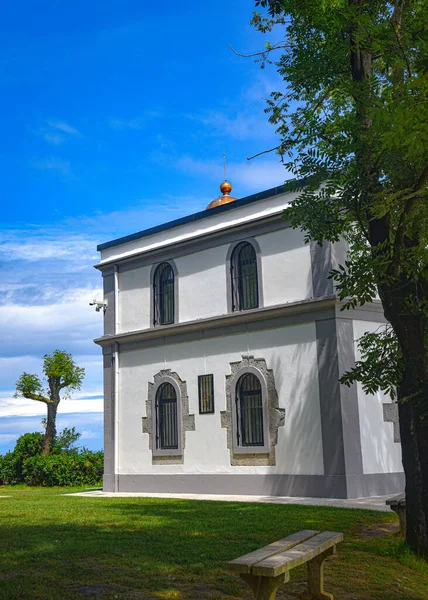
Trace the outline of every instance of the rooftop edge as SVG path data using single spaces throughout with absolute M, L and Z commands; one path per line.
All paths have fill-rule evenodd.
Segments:
M 294 188 L 298 187 L 303 184 L 303 181 L 290 180 L 281 185 L 237 200 L 214 208 L 208 209 L 159 225 L 119 238 L 97 245 L 97 251 L 102 251 L 106 249 L 149 236 L 160 232 L 193 222 L 195 222 L 209 216 L 217 215 L 249 204 L 258 201 L 284 193 L 294 191 Z

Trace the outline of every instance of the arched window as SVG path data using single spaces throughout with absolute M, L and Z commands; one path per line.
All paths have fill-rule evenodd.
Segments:
M 146 402 L 146 416 L 142 417 L 142 432 L 149 434 L 149 447 L 152 451 L 153 464 L 175 464 L 182 461 L 184 453 L 186 431 L 195 431 L 195 415 L 190 413 L 186 382 L 181 380 L 178 374 L 168 369 L 162 369 L 153 376 L 153 383 L 148 382 L 148 396 Z
M 153 318 L 154 325 L 165 325 L 174 323 L 174 272 L 172 267 L 169 263 L 164 262 L 157 267 L 154 275 L 153 284 L 154 311 Z
M 234 248 L 231 258 L 232 307 L 232 310 L 235 311 L 258 308 L 259 304 L 258 279 L 257 268 L 257 259 L 254 247 L 248 242 L 241 242 Z
M 237 383 L 236 390 L 237 430 L 237 436 L 238 446 L 246 447 L 251 446 L 264 446 L 263 400 L 261 383 L 257 376 L 252 373 L 246 373 L 240 377 Z
M 177 394 L 172 384 L 168 382 L 161 384 L 157 391 L 155 408 L 156 412 L 156 448 L 163 450 L 178 449 L 178 427 L 177 404 Z

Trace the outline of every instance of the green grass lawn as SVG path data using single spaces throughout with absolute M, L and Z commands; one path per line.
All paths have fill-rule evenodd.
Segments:
M 10 496 L 0 499 L 0 598 L 9 600 L 82 598 L 232 600 L 250 599 L 251 595 L 243 582 L 226 568 L 227 561 L 303 528 L 344 532 L 345 541 L 338 546 L 338 555 L 326 562 L 326 589 L 334 593 L 336 600 L 350 599 L 426 600 L 428 596 L 428 564 L 409 555 L 403 543 L 394 533 L 397 523 L 395 514 L 325 507 L 134 498 L 89 498 L 64 496 L 71 490 L 0 487 L 0 495 Z M 276 596 L 281 600 L 303 591 L 304 567 L 292 572 L 292 581 Z

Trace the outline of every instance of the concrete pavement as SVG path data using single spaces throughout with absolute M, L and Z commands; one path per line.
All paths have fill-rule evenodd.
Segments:
M 102 498 L 124 498 L 128 497 L 141 498 L 156 498 L 198 500 L 204 500 L 230 502 L 253 502 L 277 504 L 293 504 L 315 506 L 328 506 L 346 508 L 374 510 L 384 512 L 390 512 L 390 508 L 384 502 L 392 496 L 379 496 L 366 498 L 350 499 L 315 498 L 293 497 L 267 496 L 254 496 L 195 494 L 142 493 L 133 493 L 119 492 L 115 493 L 98 490 L 91 490 L 86 492 L 67 494 L 69 496 L 93 497 Z

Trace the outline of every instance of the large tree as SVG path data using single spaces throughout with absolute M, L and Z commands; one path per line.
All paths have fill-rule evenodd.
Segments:
M 344 237 L 349 247 L 347 261 L 333 273 L 340 296 L 350 307 L 372 301 L 379 294 L 388 324 L 386 331 L 362 339 L 361 346 L 367 357 L 342 381 L 349 383 L 359 378 L 369 391 L 397 389 L 403 461 L 406 480 L 407 521 L 407 543 L 416 551 L 428 557 L 428 193 L 428 1 L 418 0 L 257 0 L 254 5 L 266 10 L 254 13 L 252 22 L 258 30 L 276 37 L 258 57 L 262 64 L 273 63 L 284 80 L 283 88 L 271 94 L 267 109 L 280 137 L 277 150 L 287 168 L 295 174 L 300 193 L 286 214 L 294 226 L 304 229 L 309 240 L 334 242 Z
M 75 363 L 71 354 L 56 349 L 51 355 L 45 354 L 43 360 L 43 370 L 46 388 L 38 375 L 24 372 L 17 381 L 15 397 L 22 396 L 26 398 L 45 403 L 47 407 L 47 416 L 45 426 L 45 432 L 43 444 L 43 454 L 49 454 L 56 434 L 56 416 L 61 397 L 66 398 L 70 397 L 72 391 L 80 389 L 85 372 L 84 368 L 78 367 Z

